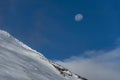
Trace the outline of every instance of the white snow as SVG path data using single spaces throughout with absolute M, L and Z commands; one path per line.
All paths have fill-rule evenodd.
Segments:
M 69 71 L 64 72 L 67 74 L 73 74 L 73 76 L 63 76 L 61 73 L 60 75 L 60 71 L 55 68 L 55 66 L 53 66 L 53 62 L 51 62 L 40 53 L 32 49 L 18 40 L 13 37 L 8 33 L 2 30 L 0 30 L 0 80 L 83 80 L 76 77 L 78 76 L 74 74 Z

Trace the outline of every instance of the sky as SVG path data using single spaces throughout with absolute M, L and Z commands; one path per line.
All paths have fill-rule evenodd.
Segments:
M 120 55 L 115 52 L 117 49 L 119 54 L 119 52 L 120 46 L 119 48 L 120 42 L 120 0 L 0 0 L 0 29 L 6 30 L 8 32 L 18 39 L 32 48 L 40 52 L 44 55 L 49 59 L 53 60 L 57 60 L 57 62 L 62 64 L 66 66 L 66 65 L 70 64 L 73 71 L 74 73 L 74 71 L 81 74 L 86 73 L 91 74 L 91 73 L 95 75 L 101 71 L 105 71 L 106 70 L 111 72 L 112 76 L 114 72 L 116 74 L 120 73 L 115 71 L 119 65 L 120 59 L 115 57 L 111 61 L 111 56 L 109 57 L 108 55 L 115 55 L 119 56 Z M 74 17 L 78 14 L 82 14 L 82 19 L 77 21 Z M 91 72 L 90 70 L 94 70 L 95 66 L 99 66 L 95 63 L 97 62 L 100 66 L 96 69 L 95 73 Z M 110 67 L 110 69 L 106 69 L 109 65 L 108 63 L 112 64 L 115 63 L 115 67 Z M 106 74 L 104 78 L 99 80 L 108 80 L 108 76 Z M 96 80 L 95 77 L 93 79 L 93 75 L 87 76 L 92 80 Z M 83 65 L 81 69 L 79 70 L 74 70 L 73 68 L 79 69 L 77 68 L 82 65 Z M 106 57 L 105 62 L 100 58 L 102 57 Z M 118 77 L 114 80 L 118 80 L 119 75 Z M 84 66 L 89 66 L 90 64 L 90 68 Z M 82 70 L 83 73 L 79 73 L 82 71 L 81 70 Z M 102 75 L 103 76 L 101 72 L 100 75 Z
M 70 57 L 76 55 L 76 56 L 83 55 L 82 53 L 89 50 L 102 50 L 100 49 L 109 50 L 113 48 L 114 48 L 116 40 L 118 40 L 120 36 L 120 30 L 119 32 L 120 26 L 120 9 L 119 0 L 98 0 L 100 1 L 92 0 L 73 0 L 75 1 L 69 0 L 45 0 L 47 1 L 41 0 L 0 0 L 0 29 L 6 30 L 18 39 L 20 40 L 34 49 L 42 53 L 47 57 L 50 59 L 65 59 Z M 74 20 L 76 14 L 82 14 L 84 18 L 80 21 L 75 21 L 75 18 Z

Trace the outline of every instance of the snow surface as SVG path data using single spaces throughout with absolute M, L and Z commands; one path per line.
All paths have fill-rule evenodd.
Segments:
M 86 79 L 81 77 L 75 74 L 74 74 L 67 69 L 55 63 L 50 61 L 46 58 L 40 53 L 32 49 L 15 38 L 13 37 L 8 33 L 6 31 L 0 30 L 0 80 L 88 80 Z

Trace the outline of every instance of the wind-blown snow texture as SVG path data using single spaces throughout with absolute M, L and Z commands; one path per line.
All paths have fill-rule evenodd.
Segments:
M 85 80 L 87 79 L 83 78 L 82 77 L 75 74 L 74 74 L 67 69 L 53 62 L 52 62 L 47 59 L 40 53 L 32 49 L 21 42 L 13 37 L 8 33 L 2 30 L 0 30 L 0 80 Z

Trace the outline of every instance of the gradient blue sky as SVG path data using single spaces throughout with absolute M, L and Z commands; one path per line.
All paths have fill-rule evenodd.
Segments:
M 72 56 L 81 56 L 85 54 L 81 54 L 86 51 L 97 50 L 110 50 L 114 48 L 118 43 L 116 43 L 117 39 L 119 42 L 120 38 L 120 0 L 0 0 L 0 29 L 6 30 L 18 39 L 20 40 L 29 46 L 44 54 L 44 55 L 50 59 L 58 59 L 60 60 L 68 58 Z M 82 21 L 78 22 L 74 21 L 74 17 L 77 13 L 81 13 L 84 17 Z M 86 56 L 84 57 L 88 57 L 90 56 Z

